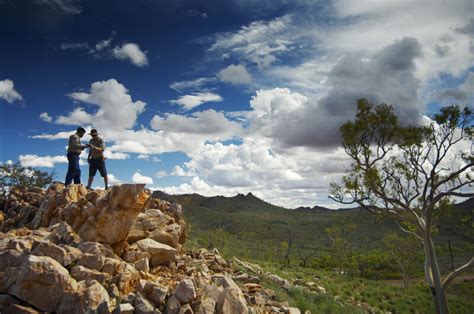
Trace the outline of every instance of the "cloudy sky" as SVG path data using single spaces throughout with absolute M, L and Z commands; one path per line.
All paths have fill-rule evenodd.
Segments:
M 217 1 L 185 0 L 88 1 L 74 0 L 0 0 L 1 47 L 0 52 L 0 162 L 19 161 L 24 165 L 54 172 L 57 180 L 63 180 L 67 167 L 65 152 L 68 137 L 79 126 L 98 129 L 107 144 L 107 165 L 111 182 L 144 182 L 150 188 L 173 193 L 199 193 L 205 195 L 230 195 L 251 192 L 271 203 L 288 207 L 315 205 L 339 207 L 327 198 L 329 183 L 338 179 L 349 165 L 339 145 L 338 127 L 354 115 L 355 100 L 364 97 L 378 103 L 391 103 L 403 121 L 416 122 L 445 105 L 455 103 L 472 105 L 474 85 L 474 3 L 470 0 L 443 1 L 439 0 L 224 0 Z M 82 180 L 87 181 L 87 164 L 83 162 Z M 96 177 L 97 187 L 103 183 Z

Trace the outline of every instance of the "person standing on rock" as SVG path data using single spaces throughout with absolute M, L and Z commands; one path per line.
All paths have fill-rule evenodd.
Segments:
M 88 144 L 84 145 L 81 144 L 80 140 L 86 132 L 85 128 L 79 127 L 76 132 L 69 137 L 68 150 L 67 148 L 68 169 L 65 180 L 65 185 L 68 186 L 74 181 L 74 184 L 81 184 L 81 172 L 79 162 L 79 156 L 83 150 L 89 146 Z
M 98 169 L 100 174 L 103 178 L 105 186 L 105 189 L 108 189 L 108 182 L 107 171 L 105 165 L 105 158 L 104 156 L 105 144 L 103 140 L 99 135 L 98 131 L 93 128 L 89 134 L 92 137 L 89 143 L 90 148 L 88 157 L 89 167 L 89 176 L 87 188 L 90 189 L 95 175 Z

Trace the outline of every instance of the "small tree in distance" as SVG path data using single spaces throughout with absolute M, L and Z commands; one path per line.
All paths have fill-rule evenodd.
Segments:
M 14 163 L 10 161 L 4 164 L 0 164 L 0 192 L 3 197 L 8 193 L 11 188 L 18 187 L 38 187 L 43 188 L 52 182 L 53 178 L 53 173 L 44 172 L 30 167 L 23 167 L 20 162 Z
M 355 203 L 373 213 L 389 215 L 395 219 L 402 230 L 416 237 L 423 245 L 425 260 L 425 278 L 430 288 L 437 313 L 449 313 L 445 290 L 452 279 L 474 266 L 474 259 L 452 272 L 442 281 L 432 236 L 437 224 L 436 217 L 438 212 L 443 210 L 450 201 L 450 197 L 466 198 L 474 196 L 473 192 L 465 191 L 474 183 L 472 172 L 474 164 L 474 158 L 470 151 L 456 151 L 467 140 L 472 141 L 472 113 L 469 108 L 461 109 L 456 106 L 443 107 L 427 126 L 401 126 L 391 106 L 384 104 L 375 106 L 363 98 L 358 103 L 355 122 L 350 121 L 341 126 L 340 130 L 343 146 L 352 163 L 349 173 L 343 177 L 341 184 L 331 183 L 330 198 L 341 203 L 350 204 Z

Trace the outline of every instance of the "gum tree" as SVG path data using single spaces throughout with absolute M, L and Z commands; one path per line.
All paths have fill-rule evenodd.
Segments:
M 406 126 L 399 122 L 391 106 L 384 104 L 375 106 L 363 98 L 357 102 L 356 120 L 345 123 L 340 129 L 343 147 L 352 162 L 350 169 L 339 184 L 332 183 L 329 197 L 341 203 L 350 204 L 355 203 L 373 213 L 391 216 L 397 221 L 401 229 L 420 240 L 423 246 L 425 278 L 429 286 L 437 313 L 449 313 L 445 290 L 454 278 L 474 266 L 474 259 L 449 274 L 442 280 L 432 236 L 438 223 L 437 219 L 439 212 L 445 209 L 453 197 L 460 199 L 474 196 L 472 188 L 474 159 L 469 145 L 472 141 L 472 112 L 467 108 L 462 109 L 457 106 L 444 107 L 424 126 Z

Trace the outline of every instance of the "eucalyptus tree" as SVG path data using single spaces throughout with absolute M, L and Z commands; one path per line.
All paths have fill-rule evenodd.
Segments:
M 387 215 L 395 219 L 402 230 L 417 238 L 422 244 L 425 262 L 424 266 L 425 278 L 429 286 L 437 313 L 449 313 L 445 290 L 454 278 L 474 266 L 474 259 L 448 274 L 443 281 L 441 275 L 432 235 L 438 223 L 439 212 L 445 210 L 453 198 L 461 199 L 474 196 L 472 188 L 474 159 L 471 148 L 473 134 L 472 119 L 473 114 L 470 109 L 453 106 L 444 107 L 421 126 L 405 125 L 399 121 L 392 107 L 385 104 L 375 105 L 362 98 L 357 103 L 356 120 L 347 122 L 340 127 L 343 148 L 351 161 L 351 168 L 339 183 L 332 183 L 329 197 L 341 203 L 350 204 L 355 203 L 373 213 Z

